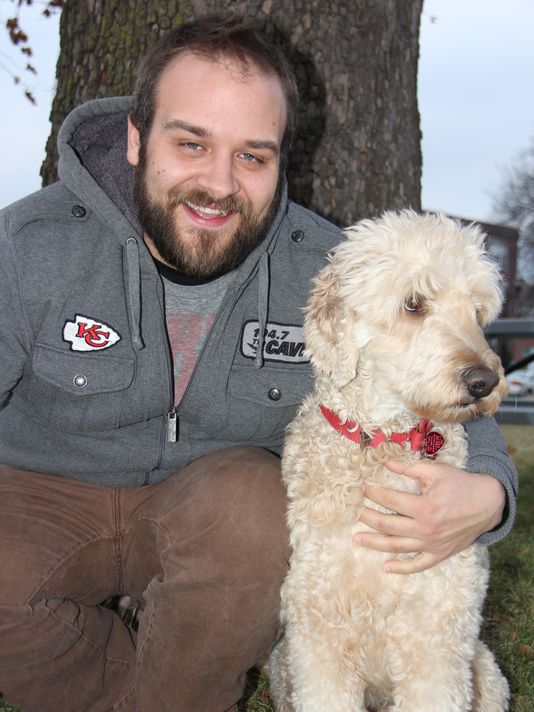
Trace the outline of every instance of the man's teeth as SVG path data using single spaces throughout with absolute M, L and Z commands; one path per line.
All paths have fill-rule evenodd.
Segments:
M 211 216 L 224 216 L 228 215 L 228 211 L 219 210 L 207 207 L 199 206 L 192 203 L 188 201 L 185 201 L 187 206 L 194 211 L 200 214 Z

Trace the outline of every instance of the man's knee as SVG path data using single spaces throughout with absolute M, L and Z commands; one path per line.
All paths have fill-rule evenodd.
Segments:
M 288 536 L 286 524 L 286 494 L 281 478 L 279 457 L 259 448 L 239 447 L 226 449 L 200 459 L 177 473 L 177 477 L 186 477 L 188 492 L 185 505 L 180 507 L 181 512 L 167 513 L 164 526 L 173 528 L 172 521 L 183 531 L 188 531 L 191 538 L 189 544 L 203 549 L 211 562 L 235 575 L 255 577 L 270 573 L 278 577 L 284 571 L 288 556 Z
M 88 603 L 98 603 L 110 594 L 110 588 L 115 580 L 115 551 L 110 510 L 111 490 L 102 487 L 90 486 L 65 477 L 21 471 L 0 464 L 0 568 L 3 577 L 0 589 L 0 603 L 8 606 L 33 605 L 48 598 L 76 599 Z

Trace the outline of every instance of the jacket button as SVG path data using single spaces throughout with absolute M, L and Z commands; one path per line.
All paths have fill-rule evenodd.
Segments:
M 269 390 L 268 395 L 269 399 L 273 400 L 271 401 L 276 401 L 280 400 L 281 396 L 281 391 L 277 388 L 273 388 Z
M 295 242 L 299 243 L 300 242 L 304 239 L 304 232 L 299 229 L 294 231 L 291 235 L 291 239 Z
M 71 212 L 75 217 L 80 218 L 84 217 L 85 216 L 87 211 L 86 210 L 83 206 L 79 205 L 74 205 L 71 210 Z
M 84 388 L 87 384 L 87 378 L 85 375 L 79 374 L 73 378 L 73 382 L 76 387 L 80 388 Z

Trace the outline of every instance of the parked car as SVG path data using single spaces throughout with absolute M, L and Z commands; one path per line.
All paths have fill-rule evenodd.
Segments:
M 506 376 L 509 388 L 508 396 L 522 396 L 534 393 L 534 369 L 530 368 L 522 369 L 512 372 Z

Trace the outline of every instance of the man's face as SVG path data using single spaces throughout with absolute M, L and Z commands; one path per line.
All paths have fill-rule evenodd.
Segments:
M 137 167 L 135 197 L 147 244 L 153 256 L 193 277 L 208 277 L 234 269 L 264 237 L 276 210 L 276 196 L 280 170 L 280 149 L 286 123 L 286 102 L 279 80 L 252 67 L 244 73 L 239 65 L 227 61 L 212 62 L 186 52 L 171 62 L 162 75 L 157 89 L 154 119 L 145 144 L 141 146 L 139 132 L 128 120 L 128 161 Z

